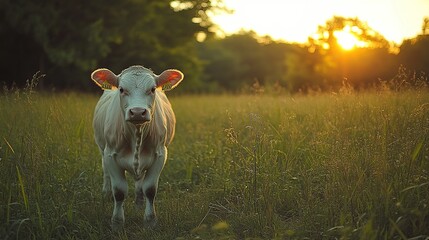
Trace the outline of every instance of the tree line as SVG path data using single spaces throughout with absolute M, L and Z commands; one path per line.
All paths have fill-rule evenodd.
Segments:
M 421 34 L 412 39 L 406 40 L 399 46 L 393 46 L 379 34 L 356 18 L 334 17 L 318 28 L 319 38 L 309 38 L 308 44 L 296 44 L 274 41 L 268 37 L 261 37 L 252 32 L 242 32 L 223 38 L 216 37 L 214 33 L 216 26 L 210 21 L 209 12 L 226 11 L 221 1 L 204 0 L 178 1 L 164 0 L 98 0 L 86 1 L 82 0 L 70 1 L 40 0 L 36 1 L 18 0 L 0 0 L 0 44 L 2 55 L 0 67 L 3 76 L 0 81 L 9 87 L 13 85 L 22 86 L 38 71 L 46 75 L 39 83 L 41 89 L 77 89 L 90 91 L 95 89 L 89 79 L 89 74 L 98 67 L 107 67 L 118 73 L 123 69 L 131 65 L 140 64 L 150 68 L 158 73 L 167 68 L 177 68 L 185 73 L 186 80 L 181 88 L 182 92 L 204 93 L 209 92 L 241 92 L 256 85 L 264 88 L 279 89 L 289 92 L 306 92 L 312 90 L 333 90 L 339 88 L 345 81 L 354 88 L 365 89 L 394 78 L 400 66 L 411 72 L 419 74 L 429 73 L 429 50 L 428 19 L 424 20 Z M 353 34 L 368 45 L 345 51 L 336 41 L 335 33 L 347 26 L 360 30 Z M 205 36 L 205 41 L 197 42 L 197 36 Z

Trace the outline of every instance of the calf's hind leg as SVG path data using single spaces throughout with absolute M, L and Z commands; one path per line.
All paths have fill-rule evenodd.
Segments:
M 143 186 L 143 182 L 144 176 L 140 176 L 140 178 L 139 179 L 135 179 L 135 202 L 137 209 L 141 209 L 143 207 L 144 203 L 144 197 Z
M 106 166 L 105 165 L 103 158 L 102 160 L 103 178 L 103 183 L 102 192 L 104 197 L 107 198 L 111 197 L 112 195 L 111 181 L 109 173 Z

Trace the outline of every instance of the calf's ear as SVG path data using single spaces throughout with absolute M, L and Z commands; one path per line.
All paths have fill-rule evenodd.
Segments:
M 174 88 L 183 80 L 184 76 L 182 72 L 178 70 L 172 69 L 168 69 L 170 70 L 166 70 L 156 77 L 156 81 L 157 87 L 162 87 L 162 89 L 166 91 L 170 90 Z
M 117 76 L 111 71 L 108 69 L 102 68 L 94 71 L 91 75 L 91 79 L 99 86 L 104 90 L 107 89 L 114 89 L 118 87 L 118 76 Z

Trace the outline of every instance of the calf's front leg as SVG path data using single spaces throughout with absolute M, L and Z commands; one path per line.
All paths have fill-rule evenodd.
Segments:
M 108 155 L 104 164 L 108 173 L 109 173 L 111 186 L 112 191 L 114 200 L 114 207 L 112 216 L 111 221 L 112 231 L 118 231 L 122 229 L 125 221 L 124 210 L 124 203 L 125 197 L 128 193 L 128 185 L 125 176 L 125 170 L 120 168 L 116 161 L 116 153 Z
M 147 227 L 152 228 L 156 226 L 157 220 L 154 201 L 157 193 L 158 184 L 160 175 L 165 163 L 167 156 L 167 150 L 165 146 L 159 148 L 156 152 L 154 162 L 152 166 L 148 169 L 144 178 L 142 187 L 143 193 L 145 197 L 146 203 L 144 217 L 144 222 Z

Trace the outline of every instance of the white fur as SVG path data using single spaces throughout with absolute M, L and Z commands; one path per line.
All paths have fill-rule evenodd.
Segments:
M 96 106 L 93 123 L 96 143 L 99 147 L 102 157 L 104 178 L 102 191 L 106 194 L 113 192 L 115 203 L 112 218 L 112 226 L 114 230 L 122 228 L 124 221 L 123 199 L 128 194 L 128 188 L 125 176 L 125 170 L 135 178 L 136 204 L 142 205 L 145 198 L 146 205 L 144 217 L 146 224 L 153 226 L 156 222 L 156 218 L 154 206 L 154 199 L 150 199 L 146 196 L 143 200 L 143 195 L 152 194 L 156 195 L 159 177 L 167 158 L 167 147 L 174 135 L 176 118 L 170 104 L 164 92 L 158 88 L 153 95 L 149 94 L 151 88 L 156 85 L 156 76 L 149 70 L 139 66 L 134 66 L 125 70 L 118 76 L 119 86 L 127 90 L 127 95 L 121 94 L 119 88 L 112 90 L 105 90 Z M 151 115 L 150 121 L 144 123 L 142 127 L 141 143 L 138 147 L 137 159 L 135 159 L 136 140 L 136 125 L 125 120 L 126 111 L 135 106 L 147 109 Z M 134 160 L 138 161 L 137 170 L 133 164 Z

